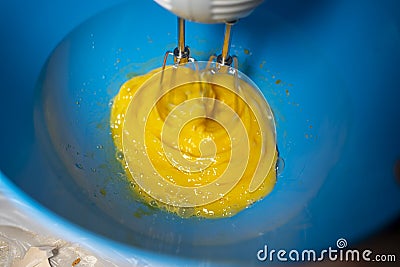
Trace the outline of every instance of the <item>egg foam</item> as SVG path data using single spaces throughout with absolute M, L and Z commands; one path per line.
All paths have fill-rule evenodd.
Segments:
M 110 118 L 111 133 L 117 152 L 117 158 L 121 161 L 133 190 L 140 199 L 150 205 L 176 214 L 185 218 L 193 216 L 208 218 L 220 218 L 233 216 L 270 193 L 276 182 L 276 170 L 277 152 L 275 140 L 275 127 L 269 107 L 262 95 L 249 84 L 226 72 L 216 75 L 209 72 L 200 75 L 198 70 L 182 67 L 172 68 L 162 72 L 156 69 L 146 74 L 134 77 L 124 83 L 113 101 Z

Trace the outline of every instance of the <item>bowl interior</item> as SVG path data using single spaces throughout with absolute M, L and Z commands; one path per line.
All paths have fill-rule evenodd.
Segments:
M 239 68 L 256 83 L 269 103 L 275 115 L 280 164 L 277 184 L 272 193 L 234 217 L 215 220 L 192 218 L 186 219 L 149 207 L 134 198 L 123 170 L 116 158 L 109 127 L 109 117 L 112 100 L 123 83 L 129 78 L 161 66 L 164 53 L 175 48 L 176 34 L 176 19 L 151 1 L 130 2 L 109 8 L 75 27 L 51 52 L 35 84 L 33 80 L 43 61 L 36 60 L 36 69 L 29 69 L 30 85 L 11 90 L 15 76 L 3 76 L 7 102 L 2 114 L 16 105 L 21 106 L 22 120 L 15 121 L 11 116 L 5 116 L 6 125 L 10 125 L 9 132 L 2 141 L 1 170 L 29 195 L 60 216 L 93 232 L 134 247 L 185 257 L 255 261 L 255 254 L 265 243 L 274 248 L 323 248 L 333 244 L 342 236 L 355 241 L 397 215 L 400 209 L 400 189 L 392 170 L 400 155 L 399 108 L 395 101 L 400 95 L 397 64 L 400 59 L 400 35 L 397 21 L 389 2 L 379 7 L 370 0 L 354 13 L 356 1 L 329 3 L 313 1 L 301 7 L 291 1 L 271 1 L 263 5 L 250 16 L 234 26 L 231 52 L 239 57 Z M 207 60 L 209 56 L 219 52 L 223 36 L 223 26 L 187 23 L 187 42 L 196 60 Z M 16 53 L 18 61 L 11 63 L 17 73 L 23 72 L 25 65 L 17 65 L 25 59 Z M 16 143 L 5 140 L 15 132 Z M 371 218 L 371 210 L 379 210 L 379 216 Z M 33 48 L 37 43 L 32 41 L 26 45 Z

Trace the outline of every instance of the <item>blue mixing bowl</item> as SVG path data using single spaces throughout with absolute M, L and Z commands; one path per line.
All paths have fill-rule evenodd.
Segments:
M 354 244 L 399 216 L 400 208 L 400 78 L 400 3 L 396 1 L 319 1 L 269 0 L 234 26 L 231 52 L 239 57 L 239 69 L 250 77 L 260 88 L 275 114 L 278 146 L 280 156 L 278 181 L 272 193 L 234 217 L 212 220 L 193 218 L 186 219 L 155 209 L 136 200 L 116 156 L 109 128 L 109 117 L 112 100 L 122 83 L 131 77 L 161 66 L 164 53 L 176 46 L 176 18 L 152 1 L 66 1 L 18 1 L 0 2 L 0 30 L 2 41 L 0 46 L 2 102 L 1 107 L 2 124 L 1 143 L 1 191 L 18 202 L 22 210 L 44 225 L 56 225 L 58 235 L 83 244 L 114 259 L 141 259 L 145 262 L 162 265 L 203 264 L 266 264 L 257 259 L 257 252 L 265 246 L 276 249 L 322 249 L 335 245 L 338 238 L 345 238 L 349 244 Z M 196 60 L 204 60 L 221 49 L 223 26 L 187 23 L 187 42 Z

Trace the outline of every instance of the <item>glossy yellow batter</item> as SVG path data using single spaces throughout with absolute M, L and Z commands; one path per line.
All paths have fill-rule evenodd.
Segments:
M 233 90 L 216 84 L 201 81 L 185 83 L 167 92 L 158 99 L 152 92 L 157 90 L 145 90 L 138 92 L 139 87 L 159 70 L 155 70 L 150 73 L 132 78 L 123 85 L 114 100 L 111 115 L 111 130 L 118 157 L 125 167 L 127 176 L 134 185 L 134 190 L 147 203 L 176 213 L 182 217 L 197 216 L 209 218 L 218 218 L 232 216 L 268 194 L 273 188 L 276 181 L 276 164 L 277 154 L 273 133 L 268 121 L 260 119 L 254 111 L 256 104 L 252 99 L 257 96 L 247 84 L 242 85 L 243 97 L 239 97 Z M 152 190 L 144 190 L 137 182 L 147 177 Z M 251 189 L 251 181 L 257 175 L 262 175 L 258 179 L 261 185 Z M 191 75 L 195 76 L 195 71 L 185 69 L 185 78 L 190 79 Z M 156 185 L 157 177 L 162 177 L 167 183 Z M 183 189 L 172 192 L 168 186 L 179 187 Z M 185 189 L 195 191 L 194 195 L 185 194 Z M 222 176 L 229 180 L 217 180 Z M 172 77 L 164 77 L 164 81 L 170 79 Z M 205 187 L 212 183 L 214 187 Z M 145 112 L 146 106 L 151 107 Z M 229 80 L 226 84 L 232 84 Z M 144 127 L 140 127 L 142 122 Z

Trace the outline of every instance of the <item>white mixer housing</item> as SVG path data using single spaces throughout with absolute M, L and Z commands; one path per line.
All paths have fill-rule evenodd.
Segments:
M 179 17 L 192 21 L 204 23 L 220 23 L 234 21 L 247 16 L 260 4 L 264 1 L 262 0 L 153 0 L 163 7 Z

